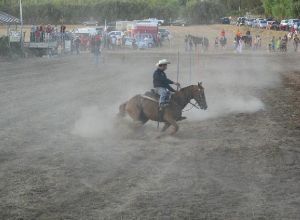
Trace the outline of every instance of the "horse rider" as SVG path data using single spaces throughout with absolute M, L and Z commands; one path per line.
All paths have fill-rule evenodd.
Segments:
M 159 103 L 160 109 L 161 110 L 162 110 L 167 106 L 168 106 L 170 100 L 170 96 L 171 92 L 175 92 L 175 90 L 169 85 L 172 84 L 173 84 L 179 87 L 181 85 L 177 82 L 173 82 L 172 80 L 168 79 L 165 72 L 163 71 L 167 70 L 167 65 L 171 63 L 168 60 L 164 59 L 162 59 L 156 64 L 157 68 L 153 75 L 153 85 L 155 89 L 155 92 L 160 95 Z

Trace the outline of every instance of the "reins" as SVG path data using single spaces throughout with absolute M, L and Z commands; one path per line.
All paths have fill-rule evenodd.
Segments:
M 182 110 L 182 112 L 186 112 L 192 110 L 194 108 L 200 109 L 197 105 L 191 102 L 188 103 L 193 106 L 190 106 L 192 107 L 186 110 Z

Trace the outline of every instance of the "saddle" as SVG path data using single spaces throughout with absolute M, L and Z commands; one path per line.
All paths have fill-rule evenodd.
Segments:
M 156 93 L 155 89 L 151 89 L 151 90 L 146 92 L 144 95 L 145 98 L 150 97 L 148 98 L 155 99 L 153 100 L 158 102 L 160 97 L 160 95 Z
M 157 93 L 155 89 L 150 89 L 152 90 L 148 91 L 143 95 L 141 96 L 144 98 L 157 102 L 159 102 L 160 95 Z M 170 94 L 169 100 L 171 100 L 172 95 L 173 95 L 172 91 Z

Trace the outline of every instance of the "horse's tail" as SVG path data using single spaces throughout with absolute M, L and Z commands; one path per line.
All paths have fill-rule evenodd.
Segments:
M 119 111 L 118 116 L 125 117 L 126 115 L 126 108 L 127 102 L 124 103 L 119 106 Z

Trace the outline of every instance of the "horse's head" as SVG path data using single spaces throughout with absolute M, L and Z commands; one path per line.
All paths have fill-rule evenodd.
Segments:
M 201 82 L 199 83 L 197 84 L 199 85 L 193 85 L 192 88 L 192 95 L 191 93 L 193 100 L 194 98 L 201 109 L 206 110 L 208 107 L 206 101 L 205 93 L 204 91 L 204 87 L 202 86 L 202 82 Z

